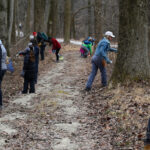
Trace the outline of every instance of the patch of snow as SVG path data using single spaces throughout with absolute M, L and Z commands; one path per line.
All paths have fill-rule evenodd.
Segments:
M 68 115 L 72 116 L 77 113 L 77 108 L 72 106 L 73 107 L 70 107 L 64 108 L 64 110 L 67 114 Z
M 5 140 L 7 139 L 0 139 L 0 147 L 2 148 L 3 145 L 5 145 Z
M 82 45 L 82 42 L 81 41 L 71 40 L 70 39 L 70 43 L 76 45 Z
M 53 146 L 53 150 L 78 150 L 79 148 L 77 144 L 76 143 L 72 143 L 70 139 L 68 138 L 63 138 L 59 143 Z
M 69 133 L 74 133 L 78 130 L 76 129 L 81 125 L 79 123 L 75 122 L 74 123 L 68 124 L 64 123 L 60 124 L 55 124 L 58 130 L 60 130 L 60 129 L 68 132 Z
M 10 135 L 18 132 L 17 131 L 17 130 L 11 128 L 5 124 L 6 125 L 0 124 L 0 133 L 5 132 Z
M 5 115 L 4 117 L 0 118 L 0 121 L 11 121 L 17 119 L 22 119 L 26 118 L 26 115 L 18 113 L 13 113 L 11 114 Z

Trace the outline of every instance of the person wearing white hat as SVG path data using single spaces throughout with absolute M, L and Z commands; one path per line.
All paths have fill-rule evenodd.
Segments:
M 113 52 L 117 52 L 117 49 L 111 48 L 110 45 L 110 40 L 111 42 L 113 37 L 114 39 L 115 35 L 110 31 L 106 31 L 108 32 L 105 32 L 104 37 L 98 44 L 98 45 L 92 58 L 92 62 L 91 60 L 92 66 L 92 71 L 88 79 L 85 90 L 88 91 L 90 91 L 92 86 L 92 84 L 94 80 L 97 73 L 97 70 L 100 69 L 101 75 L 101 82 L 103 87 L 106 86 L 107 86 L 107 82 L 106 67 L 106 63 L 109 64 L 113 63 L 112 62 L 107 56 L 107 54 L 109 51 Z

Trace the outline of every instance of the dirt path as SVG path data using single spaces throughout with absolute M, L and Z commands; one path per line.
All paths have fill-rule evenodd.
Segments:
M 1 149 L 12 150 L 38 150 L 36 149 L 45 150 L 97 150 L 96 146 L 95 148 L 96 142 L 102 142 L 106 149 L 112 149 L 103 139 L 97 139 L 92 137 L 95 131 L 95 128 L 93 132 L 87 117 L 87 109 L 84 99 L 84 94 L 82 94 L 81 89 L 83 89 L 85 82 L 83 79 L 85 74 L 87 73 L 86 68 L 82 64 L 89 60 L 80 59 L 78 52 L 69 52 L 64 55 L 65 58 L 63 62 L 57 63 L 53 69 L 46 72 L 45 75 L 41 75 L 38 83 L 36 87 L 36 94 L 24 95 L 20 95 L 15 98 L 1 115 L 0 122 L 0 145 Z M 85 78 L 87 78 L 86 74 Z

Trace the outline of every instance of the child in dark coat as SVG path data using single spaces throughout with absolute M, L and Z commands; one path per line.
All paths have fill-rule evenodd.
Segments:
M 30 88 L 29 93 L 35 93 L 35 78 L 36 74 L 35 69 L 35 57 L 33 49 L 33 47 L 32 43 L 29 43 L 28 46 L 30 46 L 23 51 L 19 52 L 19 55 L 24 55 L 24 63 L 23 67 L 24 75 L 24 85 L 23 89 L 22 94 L 24 94 L 28 93 L 28 87 L 30 83 Z

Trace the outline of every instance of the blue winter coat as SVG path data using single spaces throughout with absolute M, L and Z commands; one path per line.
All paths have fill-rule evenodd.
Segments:
M 24 64 L 23 69 L 25 73 L 24 78 L 30 80 L 34 80 L 35 78 L 35 62 L 30 61 L 30 57 L 29 52 L 25 55 L 24 60 Z
M 117 49 L 113 48 L 110 47 L 110 41 L 104 37 L 98 44 L 98 45 L 94 54 L 95 56 L 99 56 L 101 60 L 102 59 L 103 59 L 108 63 L 110 63 L 110 61 L 108 57 L 107 58 L 107 54 L 109 51 L 116 52 L 117 52 Z

